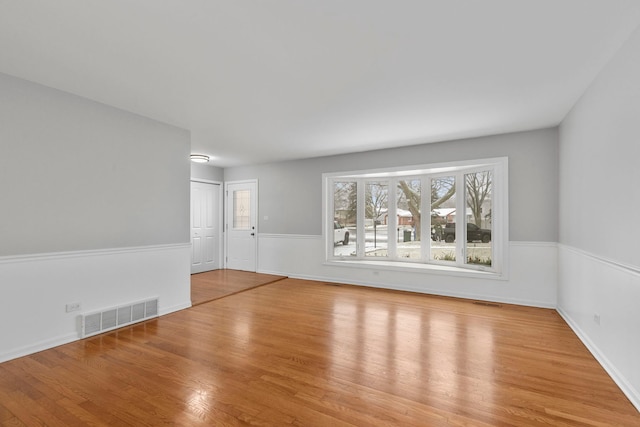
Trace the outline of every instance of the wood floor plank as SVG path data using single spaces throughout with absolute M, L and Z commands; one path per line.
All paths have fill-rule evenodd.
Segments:
M 485 305 L 466 300 L 293 279 L 280 280 L 228 295 L 173 314 L 0 364 L 0 425 L 154 425 L 381 426 L 640 426 L 640 415 L 555 310 L 506 305 Z
M 253 288 L 284 279 L 284 276 L 261 274 L 236 270 L 223 269 L 219 269 L 191 275 L 191 295 L 192 305 L 197 305 Z

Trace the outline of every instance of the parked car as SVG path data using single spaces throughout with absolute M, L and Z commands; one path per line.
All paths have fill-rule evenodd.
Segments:
M 349 232 L 343 225 L 336 221 L 334 221 L 334 244 L 342 243 L 344 245 L 348 245 L 349 241 Z
M 472 223 L 467 223 L 467 242 L 480 241 L 484 243 L 487 243 L 491 241 L 491 229 L 483 229 Z M 455 223 L 447 223 L 443 231 L 444 240 L 448 243 L 451 243 L 455 241 Z

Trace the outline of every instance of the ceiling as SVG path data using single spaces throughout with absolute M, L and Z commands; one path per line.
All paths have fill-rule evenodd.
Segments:
M 190 130 L 193 152 L 211 155 L 212 164 L 223 167 L 336 154 L 557 126 L 609 59 L 640 24 L 640 0 L 627 0 L 161 0 L 0 0 L 0 71 Z

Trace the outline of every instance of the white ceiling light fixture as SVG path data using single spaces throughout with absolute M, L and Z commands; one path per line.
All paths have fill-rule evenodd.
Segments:
M 200 154 L 192 154 L 190 155 L 190 159 L 192 162 L 201 163 L 205 163 L 209 162 L 210 158 L 209 156 Z

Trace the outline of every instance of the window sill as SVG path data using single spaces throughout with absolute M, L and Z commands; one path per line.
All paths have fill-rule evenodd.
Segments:
M 359 260 L 337 259 L 324 261 L 324 265 L 328 266 L 352 268 L 384 270 L 412 273 L 425 273 L 441 275 L 487 279 L 498 280 L 508 280 L 505 273 L 467 269 L 458 267 L 438 264 L 407 263 L 391 261 L 373 260 Z

